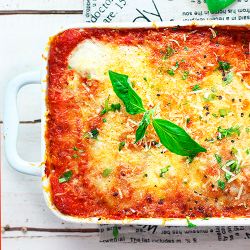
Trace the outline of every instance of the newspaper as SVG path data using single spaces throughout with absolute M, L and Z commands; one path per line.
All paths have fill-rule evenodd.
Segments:
M 230 226 L 200 227 L 195 227 L 191 228 L 185 227 L 165 226 L 149 225 L 131 225 L 121 226 L 117 225 L 118 234 L 116 238 L 114 237 L 113 232 L 115 226 L 113 225 L 102 224 L 100 227 L 100 242 L 105 243 L 173 243 L 182 244 L 197 243 L 212 242 L 216 241 L 223 242 L 244 239 L 250 241 L 250 226 Z
M 225 9 L 212 14 L 208 10 L 205 0 L 132 0 L 84 0 L 83 11 L 83 22 L 98 23 L 125 22 L 145 22 L 176 21 L 191 21 L 195 20 L 200 21 L 212 20 L 235 21 L 243 20 L 250 21 L 250 0 L 237 0 Z
M 117 0 L 84 0 L 83 9 L 83 21 L 90 23 L 133 22 L 188 21 L 198 20 L 199 21 L 213 20 L 234 21 L 245 21 L 250 23 L 250 0 L 237 0 L 231 5 L 225 9 L 213 14 L 209 13 L 205 0 Z M 100 225 L 100 242 L 106 243 L 109 242 L 134 243 L 176 243 L 183 244 L 203 242 L 224 241 L 231 241 L 237 239 L 250 239 L 250 227 L 237 226 L 219 227 L 197 227 L 193 228 L 183 227 L 171 227 L 144 225 L 137 225 L 117 226 L 118 232 L 118 236 L 116 239 L 113 234 L 114 225 L 105 225 Z

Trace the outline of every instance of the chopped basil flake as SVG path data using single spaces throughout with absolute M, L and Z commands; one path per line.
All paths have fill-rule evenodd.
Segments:
M 225 179 L 227 182 L 231 179 L 231 175 L 226 172 L 225 173 Z
M 85 151 L 83 150 L 79 150 L 79 153 L 83 153 Z
M 249 149 L 248 150 L 247 148 L 246 153 L 249 154 Z
M 111 109 L 110 107 L 109 111 L 116 111 L 116 110 L 120 111 L 121 105 L 120 103 L 116 104 L 111 104 Z
M 91 78 L 91 74 L 88 74 L 87 77 L 89 80 Z
M 153 89 L 154 87 L 154 85 L 150 85 L 152 86 L 149 88 Z
M 73 172 L 72 171 L 68 171 L 59 176 L 59 183 L 62 183 L 70 180 L 71 178 L 71 176 Z
M 213 93 L 217 92 L 218 90 L 216 88 L 212 87 L 211 90 Z
M 105 119 L 107 118 L 104 118 L 102 120 L 104 124 L 107 120 Z
M 73 68 L 69 65 L 66 66 L 70 69 L 71 69 Z
M 230 66 L 230 63 L 229 62 L 225 62 L 219 61 L 220 67 L 219 69 L 221 70 L 225 70 L 225 71 L 229 70 Z
M 179 64 L 177 60 L 176 62 L 175 67 L 177 70 L 179 68 Z
M 218 115 L 214 113 L 212 115 L 216 118 L 218 118 Z
M 125 140 L 121 142 L 120 141 L 119 147 L 119 151 L 123 150 L 122 149 L 125 145 Z
M 190 155 L 188 158 L 188 162 L 191 163 L 192 163 L 194 159 L 198 154 L 192 154 L 194 155 Z
M 163 200 L 167 197 L 164 197 L 166 196 L 162 197 L 159 199 Z
M 174 70 L 170 69 L 167 69 L 166 71 L 169 75 L 174 76 L 175 72 L 174 74 Z
M 163 177 L 164 178 L 163 174 L 167 172 L 169 170 L 170 166 L 169 164 L 166 168 L 162 169 L 159 170 L 161 170 L 160 177 Z
M 232 150 L 235 156 L 235 154 L 239 151 L 234 147 L 232 147 Z
M 182 76 L 182 80 L 187 80 L 188 74 L 189 76 L 189 71 L 185 71 Z
M 203 216 L 203 220 L 210 220 L 208 218 L 204 217 Z
M 219 113 L 221 117 L 223 117 L 227 115 L 227 110 L 225 109 L 219 109 Z
M 183 48 L 187 51 L 189 51 L 189 49 L 187 47 Z
M 74 160 L 74 158 L 78 158 L 80 157 L 76 154 L 75 153 L 72 157 Z
M 232 71 L 226 75 L 223 79 L 222 87 L 223 86 L 224 87 L 228 85 L 228 84 L 232 82 L 233 78 L 233 71 Z
M 217 154 L 215 154 L 215 156 L 217 160 L 217 161 L 222 168 L 222 164 L 221 161 L 222 157 L 221 157 Z
M 97 140 L 97 135 L 98 137 L 99 131 L 95 129 L 90 131 L 92 135 L 93 138 Z
M 131 83 L 133 89 L 135 86 L 135 81 L 133 81 Z
M 186 120 L 186 124 L 188 125 L 190 121 L 190 119 L 188 117 Z
M 172 56 L 175 52 L 175 51 L 172 47 L 168 46 L 167 49 L 167 54 L 168 56 Z
M 105 177 L 107 177 L 112 171 L 112 169 L 107 169 L 109 168 L 105 169 L 102 173 L 102 176 Z
M 225 188 L 225 182 L 218 180 L 218 184 L 221 189 L 224 190 Z
M 181 59 L 182 62 L 185 62 L 184 59 Z
M 247 46 L 247 41 L 246 43 L 245 39 L 242 39 L 242 40 L 245 46 L 246 44 Z
M 214 101 L 214 100 L 216 96 L 217 95 L 210 93 L 212 94 L 209 94 L 206 98 L 203 94 L 202 98 L 203 96 L 203 101 L 207 102 Z
M 78 150 L 75 146 L 74 149 L 74 150 Z
M 245 130 L 248 135 L 249 132 L 249 128 L 247 127 L 246 126 Z
M 192 91 L 195 91 L 202 90 L 202 89 L 199 85 L 195 85 L 192 89 Z
M 194 227 L 196 226 L 196 225 L 190 222 L 188 216 L 186 216 L 187 224 L 188 222 L 188 227 L 191 227 L 189 228 Z
M 202 120 L 202 116 L 199 116 L 199 120 L 201 121 Z
M 162 60 L 165 61 L 167 60 L 167 56 L 165 55 L 163 55 Z
M 188 103 L 188 101 L 187 101 L 182 105 L 187 105 Z
M 147 78 L 146 77 L 142 78 L 147 82 Z
M 116 239 L 118 236 L 118 230 L 116 224 L 113 230 L 113 235 Z
M 148 175 L 146 174 L 144 174 L 143 177 L 144 178 L 148 177 Z
M 218 140 L 221 140 L 227 136 L 232 135 L 235 133 L 239 134 L 237 135 L 240 136 L 240 127 L 241 126 L 237 125 L 235 126 L 234 126 L 228 129 L 224 128 L 226 129 L 221 128 L 221 126 L 219 126 L 217 132 L 218 130 L 219 134 L 217 137 Z

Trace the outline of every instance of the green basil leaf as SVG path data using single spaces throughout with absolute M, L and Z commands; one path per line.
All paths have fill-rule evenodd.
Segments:
M 195 91 L 202 90 L 202 89 L 199 85 L 195 85 L 192 89 L 192 91 Z
M 163 174 L 167 172 L 171 166 L 169 165 L 167 166 L 165 166 L 167 167 L 163 169 L 159 169 L 161 170 L 160 177 L 163 177 L 164 178 Z
M 73 172 L 72 171 L 68 171 L 59 176 L 59 183 L 62 183 L 70 180 L 71 178 L 71 176 Z
M 95 129 L 90 131 L 92 135 L 93 138 L 97 140 L 97 135 L 98 137 L 99 131 Z
M 215 154 L 216 159 L 220 166 L 222 167 L 222 165 L 221 161 L 222 157 L 221 157 L 217 154 Z
M 232 4 L 235 0 L 206 0 L 206 2 L 208 6 L 209 11 L 212 13 L 219 11 L 227 7 Z
M 225 179 L 227 182 L 231 179 L 231 175 L 226 172 L 225 173 Z
M 126 112 L 132 115 L 136 115 L 136 114 L 145 112 L 146 111 L 143 106 L 141 98 L 139 97 L 135 91 L 131 88 L 129 77 L 126 75 L 117 73 L 110 70 L 109 71 L 109 75 L 113 88 L 113 89 L 116 94 L 123 102 L 126 108 Z
M 225 76 L 225 80 L 223 80 L 222 86 L 224 87 L 228 85 L 228 84 L 232 82 L 233 78 L 233 71 L 232 71 Z
M 115 227 L 113 229 L 113 235 L 116 239 L 118 236 L 118 230 L 116 224 Z
M 224 190 L 225 188 L 225 182 L 218 180 L 218 184 L 221 189 Z
M 206 97 L 203 95 L 202 94 L 203 100 L 203 101 L 207 102 L 214 101 L 214 100 L 216 96 L 217 95 L 210 93 L 212 94 L 210 94 Z
M 196 154 L 201 152 L 205 152 L 208 150 L 201 146 L 188 135 L 185 130 L 180 127 L 177 125 L 167 120 L 159 119 L 153 119 L 153 121 L 152 122 L 155 130 L 158 135 L 161 142 L 167 149 L 176 154 L 184 156 L 188 156 Z
M 189 73 L 189 71 L 185 71 L 182 76 L 182 80 L 187 80 Z
M 219 69 L 221 70 L 228 71 L 230 67 L 230 63 L 229 62 L 225 62 L 219 61 L 220 66 Z
M 109 168 L 105 169 L 102 173 L 102 176 L 105 177 L 107 177 L 112 171 L 112 169 L 107 169 Z
M 156 105 L 154 108 L 148 111 L 146 111 L 141 122 L 140 123 L 136 131 L 136 139 L 135 143 L 142 139 L 144 136 L 147 128 L 150 122 L 150 117 L 153 113 L 154 114 L 155 111 L 157 107 Z
M 125 140 L 121 142 L 120 141 L 119 147 L 119 151 L 123 150 L 122 149 L 125 145 Z
M 195 227 L 196 225 L 190 222 L 188 216 L 186 216 L 187 224 L 188 222 L 188 227 Z

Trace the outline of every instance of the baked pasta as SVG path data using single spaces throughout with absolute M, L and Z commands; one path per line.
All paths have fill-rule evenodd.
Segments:
M 47 100 L 46 149 L 46 174 L 50 179 L 53 204 L 64 214 L 84 218 L 97 217 L 105 219 L 169 218 L 236 217 L 249 217 L 250 213 L 250 105 L 250 59 L 249 52 L 250 32 L 248 28 L 230 27 L 178 27 L 172 28 L 130 29 L 69 29 L 54 37 L 51 41 L 49 60 L 49 75 Z

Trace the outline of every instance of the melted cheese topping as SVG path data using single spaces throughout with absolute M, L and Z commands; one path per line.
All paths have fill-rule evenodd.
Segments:
M 223 45 L 218 49 L 210 40 L 211 30 L 198 29 L 190 36 L 189 29 L 176 32 L 166 30 L 144 32 L 142 41 L 132 32 L 132 43 L 126 44 L 124 36 L 114 38 L 113 32 L 108 42 L 105 35 L 99 37 L 92 34 L 91 38 L 83 39 L 68 54 L 65 60 L 71 69 L 65 69 L 57 81 L 61 89 L 59 94 L 55 83 L 50 85 L 50 97 L 48 103 L 50 113 L 48 127 L 48 166 L 56 171 L 50 173 L 54 196 L 54 202 L 62 212 L 72 215 L 113 217 L 119 218 L 128 217 L 162 217 L 209 216 L 226 216 L 233 217 L 235 211 L 246 216 L 247 211 L 238 204 L 249 204 L 250 160 L 246 152 L 250 144 L 250 134 L 248 134 L 250 108 L 249 103 L 249 79 L 246 75 L 242 83 L 242 76 L 234 73 L 248 70 L 240 53 L 241 46 L 232 47 L 227 41 L 232 35 L 223 30 L 215 38 Z M 141 98 L 145 108 L 149 109 L 158 104 L 154 117 L 166 119 L 184 128 L 191 137 L 209 151 L 198 154 L 190 164 L 187 158 L 172 153 L 159 143 L 159 139 L 151 123 L 144 138 L 135 144 L 135 132 L 144 114 L 132 115 L 127 113 L 122 102 L 114 92 L 108 74 L 108 70 L 128 75 L 136 92 Z M 229 61 L 235 76 L 227 86 L 222 85 L 224 76 L 222 70 L 213 70 L 219 67 L 218 61 Z M 240 126 L 240 135 L 234 134 L 218 140 L 218 126 L 228 129 L 236 125 Z M 111 111 L 101 116 L 105 101 L 109 97 L 109 104 L 121 104 L 121 111 Z M 243 165 L 240 173 L 234 173 L 226 163 L 231 160 L 238 160 L 238 166 Z M 71 179 L 67 182 L 58 184 L 58 176 L 69 170 L 73 172 Z M 97 140 L 83 135 L 94 129 L 99 131 Z M 167 55 L 167 46 L 174 48 L 175 52 L 171 57 Z M 106 178 L 102 174 L 105 169 L 112 169 L 111 173 Z M 223 181 L 226 187 L 223 191 L 218 184 L 218 180 Z M 219 109 L 227 110 L 227 116 L 221 117 Z M 161 170 L 170 165 L 169 170 L 160 177 Z M 216 159 L 215 154 L 221 157 L 222 169 Z M 183 74 L 187 70 L 189 74 L 187 80 L 183 80 Z M 167 69 L 174 69 L 174 77 L 168 74 Z M 206 101 L 204 100 L 214 93 L 214 100 Z M 119 146 L 122 141 L 126 141 L 124 146 L 119 152 Z M 232 146 L 239 151 L 235 156 L 232 152 Z M 197 84 L 202 90 L 192 91 Z M 225 173 L 232 176 L 227 183 Z M 60 39 L 53 46 L 59 48 Z M 54 104 L 60 99 L 61 107 Z M 176 61 L 180 66 L 175 69 Z M 230 57 L 237 51 L 236 57 Z M 83 154 L 78 152 L 84 150 Z

